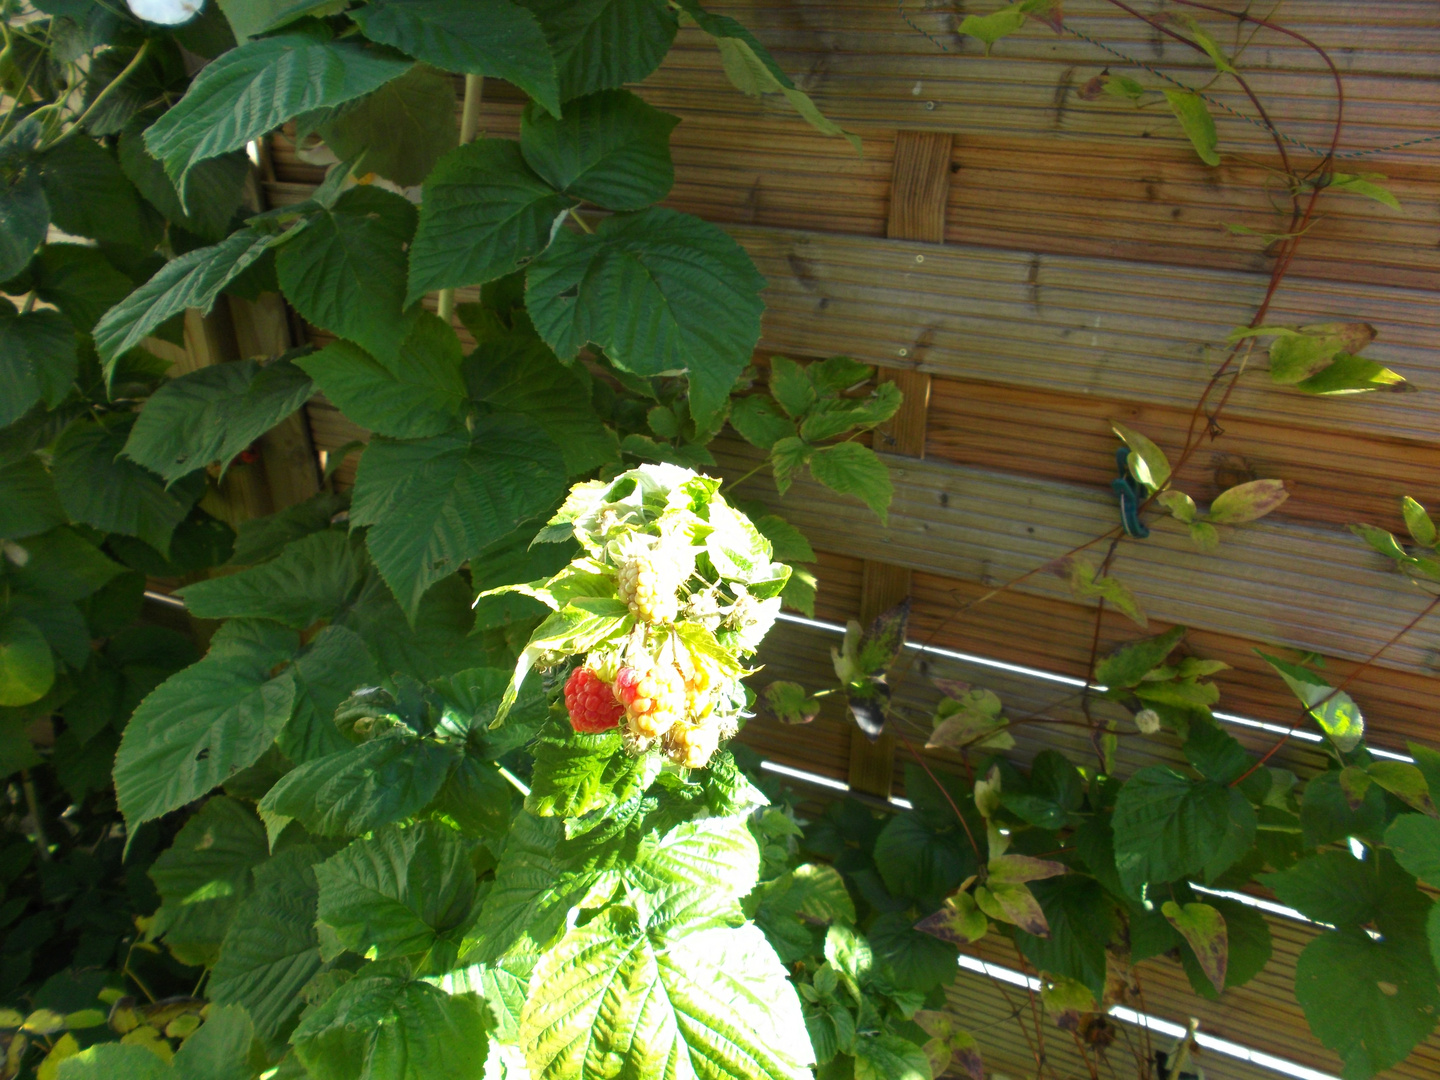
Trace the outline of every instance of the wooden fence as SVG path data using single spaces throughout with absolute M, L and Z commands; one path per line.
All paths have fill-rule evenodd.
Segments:
M 924 674 L 942 673 L 995 689 L 1013 714 L 1079 715 L 1074 682 L 1087 676 L 1095 612 L 1043 573 L 954 618 L 956 609 L 1114 526 L 1112 419 L 1146 431 L 1174 456 L 1230 327 L 1249 322 L 1270 274 L 1263 240 L 1224 229 L 1283 230 L 1274 145 L 1245 100 L 1195 57 L 1102 0 L 1066 0 L 1064 34 L 1037 23 L 999 44 L 991 58 L 955 31 L 965 3 L 842 0 L 736 0 L 708 5 L 749 25 L 828 115 L 863 137 L 864 154 L 814 132 L 777 101 L 744 99 L 730 89 L 713 46 L 690 29 L 640 93 L 684 118 L 674 137 L 676 183 L 668 204 L 728 226 L 770 280 L 759 359 L 851 354 L 901 384 L 907 403 L 876 438 L 898 489 L 887 529 L 856 504 L 803 481 L 782 501 L 767 479 L 747 482 L 742 493 L 773 504 L 807 533 L 819 554 L 821 624 L 783 623 L 764 652 L 768 676 L 826 685 L 836 624 L 873 615 L 909 595 L 913 638 L 942 650 L 914 661 L 898 692 L 904 701 L 934 699 Z M 1341 169 L 1385 173 L 1403 211 L 1353 196 L 1329 196 L 1272 308 L 1271 322 L 1365 319 L 1380 331 L 1367 353 L 1401 371 L 1422 392 L 1320 400 L 1246 380 L 1225 409 L 1222 437 L 1206 443 L 1178 479 L 1200 502 L 1243 479 L 1281 477 L 1292 495 L 1277 515 L 1225 536 L 1219 554 L 1202 555 L 1170 524 L 1122 548 L 1114 571 L 1139 594 L 1156 630 L 1184 623 L 1194 652 L 1232 665 L 1218 679 L 1237 737 L 1257 749 L 1298 719 L 1292 697 L 1252 651 L 1258 643 L 1321 653 L 1333 678 L 1345 678 L 1423 607 L 1425 598 L 1343 529 L 1353 519 L 1399 529 L 1398 496 L 1440 504 L 1440 140 L 1440 69 L 1440 11 L 1431 0 L 1284 0 L 1270 16 L 1326 47 L 1345 78 L 1345 113 Z M 1315 928 L 1274 915 L 1275 956 L 1260 977 L 1211 1004 L 1195 997 L 1178 965 L 1162 959 L 1143 964 L 1148 1013 L 1301 1065 L 1335 1075 L 1340 1062 L 1311 1037 L 1291 991 L 1295 958 Z M 1288 37 L 1223 38 L 1298 159 L 1329 143 L 1334 87 L 1317 54 Z M 904 760 L 887 737 L 872 744 L 834 712 L 801 729 L 755 720 L 742 737 L 765 757 L 883 800 L 902 793 Z M 1406 738 L 1436 740 L 1438 622 L 1424 623 L 1351 683 L 1376 745 L 1400 751 Z M 1223 166 L 1204 167 L 1167 111 L 1081 97 L 1083 84 L 1106 68 L 1127 72 L 1132 59 L 1207 91 L 1218 104 Z M 1033 1073 L 1026 990 L 966 969 L 952 995 L 999 1074 Z M 282 506 L 315 489 L 314 450 L 326 455 L 365 434 L 317 399 L 300 426 L 267 437 L 268 500 Z M 238 303 L 190 329 L 192 343 L 249 355 L 315 333 L 281 310 Z M 321 178 L 281 136 L 264 149 L 260 198 L 272 206 L 300 201 Z M 491 137 L 517 134 L 522 97 L 489 80 L 481 125 Z M 1018 759 L 1049 746 L 1086 753 L 1078 728 L 1019 728 Z M 1277 1077 L 1271 1066 L 1210 1050 L 1202 1063 L 1210 1079 Z M 1440 1075 L 1440 1038 L 1385 1075 L 1418 1079 Z M 1087 1075 L 1071 1044 L 1052 1028 L 1046 1054 L 1062 1075 Z M 1148 740 L 1121 740 L 1125 768 L 1178 757 Z M 1292 741 L 1276 761 L 1305 775 L 1322 766 L 1314 744 Z M 757 453 L 732 436 L 717 444 L 723 472 L 744 472 Z M 1136 633 L 1124 617 L 1106 614 L 1099 630 L 1104 651 Z M 990 940 L 975 959 L 1014 968 L 1014 954 Z

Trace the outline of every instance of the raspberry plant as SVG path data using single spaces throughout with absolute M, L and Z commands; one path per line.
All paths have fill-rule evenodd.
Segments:
M 1097 667 L 1095 695 L 1133 716 L 1136 730 L 1097 730 L 1097 762 L 981 760 L 971 781 L 910 770 L 911 811 L 881 820 L 849 803 L 805 829 L 746 778 L 728 741 L 755 705 L 742 680 L 780 604 L 813 611 L 815 553 L 783 518 L 722 499 L 707 445 L 727 423 L 762 452 L 782 495 L 801 471 L 884 517 L 893 493 L 884 461 L 855 437 L 894 415 L 900 394 L 855 360 L 771 361 L 764 390 L 752 392 L 764 279 L 719 227 L 660 206 L 672 183 L 671 117 L 625 89 L 657 68 L 683 21 L 712 38 L 741 92 L 777 94 L 822 131 L 842 136 L 744 27 L 689 0 L 208 0 L 200 9 L 170 1 L 4 0 L 0 86 L 0 435 L 0 771 L 12 777 L 0 868 L 9 927 L 0 971 L 2 1075 L 62 1080 L 291 1080 L 652 1077 L 931 1077 L 950 1067 L 981 1076 L 976 1042 L 942 1008 L 959 946 L 998 931 L 1044 976 L 1043 1003 L 1088 1047 L 1112 1041 L 1108 946 L 1179 955 L 1200 995 L 1246 981 L 1269 954 L 1263 920 L 1197 887 L 1262 885 L 1329 927 L 1301 956 L 1300 1003 L 1356 1080 L 1396 1063 L 1434 1025 L 1436 909 L 1415 880 L 1437 887 L 1433 752 L 1407 765 L 1370 756 L 1357 703 L 1302 658 L 1266 657 L 1328 739 L 1335 766 L 1304 784 L 1247 753 L 1213 721 L 1212 661 L 1168 658 L 1178 634 L 1138 642 Z M 265 471 L 270 434 L 318 391 L 366 432 L 355 486 L 248 520 L 234 490 Z M 1365 323 L 1268 324 L 1236 331 L 1237 350 L 1266 340 L 1271 383 L 1314 395 L 1403 386 L 1401 376 L 1357 355 L 1374 334 Z M 330 343 L 173 373 L 154 342 L 181 343 L 186 316 L 278 293 Z M 1127 536 L 1141 538 L 1150 500 L 1187 525 L 1199 545 L 1281 504 L 1283 487 L 1265 479 L 1226 492 L 1204 513 L 1166 482 L 1171 463 L 1140 433 L 1120 429 Z M 908 720 L 886 680 L 905 635 L 901 611 L 836 650 L 837 693 L 866 732 Z M 333 168 L 307 200 L 266 210 L 254 201 L 246 149 L 281 125 Z M 1011 749 L 1003 701 L 984 689 L 945 685 L 942 704 L 919 720 L 933 745 L 974 752 Z M 1219 158 L 1203 97 L 1105 74 L 1081 92 L 1171 108 L 1204 161 Z M 456 132 L 454 79 L 463 75 L 470 114 L 487 76 L 527 94 L 518 142 Z M 1419 582 L 1435 581 L 1435 527 L 1420 506 L 1405 506 L 1413 545 L 1368 527 L 1360 535 Z M 201 642 L 138 620 L 146 577 L 168 580 L 206 631 Z M 1189 767 L 1112 776 L 1117 739 L 1173 737 Z M 1059 4 L 1028 0 L 960 24 L 990 47 L 1033 17 L 1060 25 Z M 1144 616 L 1120 580 L 1078 557 L 1067 568 L 1077 593 Z M 1394 204 L 1373 178 L 1321 170 L 1296 182 L 1295 203 L 1328 187 Z M 780 684 L 765 705 L 794 723 L 814 718 L 824 697 Z M 1224 76 L 1235 68 L 1194 20 L 1177 20 Z M 1365 846 L 1373 876 L 1323 849 L 1352 836 Z M 479 302 L 455 305 L 454 289 L 480 287 Z

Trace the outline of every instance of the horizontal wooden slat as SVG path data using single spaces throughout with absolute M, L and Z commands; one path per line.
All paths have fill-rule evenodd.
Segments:
M 1347 533 L 1287 523 L 1259 522 L 1226 531 L 1219 553 L 1204 556 L 1169 519 L 1157 523 L 1149 540 L 1123 543 L 1113 568 L 1158 619 L 1357 660 L 1366 658 L 1425 606 L 1424 596 Z M 781 511 L 819 547 L 858 557 L 880 557 L 895 564 L 995 586 L 1021 577 L 1115 527 L 1117 511 L 1111 496 L 1074 486 L 1015 477 L 991 471 L 886 456 L 896 488 L 888 530 L 855 503 L 808 480 L 796 482 Z M 1420 673 L 1433 671 L 1433 651 L 1440 643 L 1440 627 L 1424 623 L 1380 659 L 1381 666 Z M 730 441 L 716 453 L 724 468 L 738 475 L 755 465 L 757 451 Z M 1016 587 L 1026 594 L 1067 597 L 1064 581 L 1038 572 Z M 751 479 L 739 490 L 782 508 L 771 482 Z
M 1362 520 L 1403 533 L 1400 500 L 1405 494 L 1440 506 L 1440 446 L 1332 432 L 1318 438 L 1312 430 L 1227 415 L 1220 420 L 1224 435 L 1216 441 L 1206 437 L 1174 483 L 1203 506 L 1226 487 L 1259 477 L 1285 480 L 1290 497 L 1275 517 L 1340 525 Z M 1116 473 L 1114 453 L 1119 444 L 1109 425 L 1118 420 L 1150 436 L 1178 463 L 1193 410 L 1138 404 L 1091 395 L 1062 394 L 972 381 L 937 379 L 932 382 L 926 457 L 1107 488 Z
M 769 281 L 762 346 L 817 355 L 842 353 L 885 366 L 914 366 L 938 375 L 1190 409 L 1225 354 L 1223 344 L 1230 329 L 1249 322 L 1264 293 L 1264 277 L 1243 273 L 779 230 L 732 227 Z M 1440 328 L 1434 296 L 1428 292 L 1289 278 L 1272 306 L 1269 321 L 1277 323 L 1362 319 L 1378 327 L 1380 338 L 1366 351 L 1426 388 L 1440 373 Z M 1266 375 L 1248 374 L 1232 395 L 1226 414 L 1314 428 L 1432 441 L 1440 429 L 1440 399 L 1425 393 L 1318 399 L 1269 384 Z
M 1120 154 L 1106 141 L 1073 141 L 1058 146 L 1033 137 L 977 135 L 956 139 L 947 241 L 1070 254 L 1268 272 L 1272 263 L 1264 236 L 1232 234 L 1225 225 L 1242 226 L 1267 235 L 1290 230 L 1291 202 L 1278 178 L 1279 158 L 1227 160 L 1217 170 L 1206 166 L 1187 148 L 1156 145 Z M 1440 286 L 1440 172 L 1431 166 L 1388 166 L 1386 184 L 1403 204 L 1399 212 L 1363 197 L 1331 192 L 1322 197 L 1317 218 L 1299 245 L 1290 271 L 1298 276 L 1432 289 Z
M 1082 84 L 1105 68 L 1128 71 L 1122 60 L 1073 34 L 1056 35 L 1038 22 L 1000 43 L 988 62 L 979 41 L 954 34 L 960 11 L 912 9 L 911 21 L 932 35 L 927 39 L 893 4 L 748 1 L 719 6 L 751 28 L 826 113 L 842 123 L 979 133 L 1183 140 L 1173 116 L 1159 108 L 1137 110 L 1109 99 L 1087 102 L 1077 96 Z M 1422 2 L 1359 6 L 1317 3 L 1281 9 L 1276 18 L 1334 51 L 1346 84 L 1345 148 L 1386 150 L 1363 161 L 1436 160 L 1437 143 L 1388 149 L 1392 144 L 1433 135 L 1440 85 L 1415 76 L 1435 73 L 1440 26 Z M 1333 85 L 1318 56 L 1282 36 L 1264 30 L 1238 63 L 1282 133 L 1315 147 L 1328 145 L 1335 113 Z M 1234 110 L 1254 117 L 1253 107 L 1233 82 L 1218 79 L 1205 56 L 1168 41 L 1146 25 L 1098 0 L 1066 4 L 1066 25 L 1198 88 Z M 644 84 L 649 98 L 657 104 L 700 110 L 720 99 L 727 86 L 715 49 L 698 30 L 683 31 L 666 63 Z M 1214 108 L 1223 151 L 1264 153 L 1273 145 L 1266 130 Z M 1221 40 L 1233 41 L 1233 22 L 1204 19 Z M 780 109 L 783 103 L 767 99 L 762 108 Z M 1161 85 L 1157 79 L 1134 71 L 1149 84 Z

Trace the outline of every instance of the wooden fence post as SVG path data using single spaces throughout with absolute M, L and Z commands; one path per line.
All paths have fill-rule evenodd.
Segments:
M 889 238 L 943 243 L 951 168 L 953 135 L 947 133 L 900 131 L 896 137 L 887 231 Z M 905 397 L 901 408 L 891 420 L 875 431 L 874 448 L 919 458 L 924 456 L 930 375 L 913 369 L 881 369 L 879 380 L 897 382 Z M 848 782 L 853 790 L 887 799 L 891 793 L 894 773 L 895 739 L 889 728 L 873 743 L 857 727 L 852 730 Z M 862 570 L 860 618 L 863 624 L 910 596 L 911 570 L 865 559 Z

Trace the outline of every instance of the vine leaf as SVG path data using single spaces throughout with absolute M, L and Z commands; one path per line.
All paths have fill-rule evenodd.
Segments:
M 741 1075 L 759 1080 L 801 1080 L 808 1075 L 812 1053 L 798 999 L 776 955 L 754 923 L 734 928 L 677 900 L 650 913 L 625 905 L 612 905 L 584 926 L 569 931 L 537 963 L 520 1023 L 520 1038 L 533 1073 L 556 1076 L 581 1071 L 588 1054 L 598 1054 L 636 1076 L 662 1074 L 666 1062 L 686 1060 L 702 1080 Z
M 1425 547 L 1434 547 L 1440 538 L 1436 526 L 1423 505 L 1411 497 L 1407 496 L 1402 499 L 1402 512 L 1408 531 L 1415 543 Z
M 824 116 L 809 96 L 802 91 L 779 66 L 766 48 L 743 26 L 731 17 L 709 13 L 695 0 L 676 0 L 680 10 L 714 41 L 720 52 L 725 73 L 735 87 L 747 96 L 758 97 L 767 92 L 780 93 L 802 118 L 824 134 L 844 137 L 859 154 L 862 150 L 861 140 Z
M 1218 993 L 1225 988 L 1228 957 L 1228 936 L 1225 918 L 1215 907 L 1204 903 L 1186 903 L 1183 907 L 1172 900 L 1162 904 L 1162 912 L 1167 920 L 1184 938 L 1194 951 L 1202 970 Z
M 1402 814 L 1394 820 L 1386 831 L 1385 840 L 1400 865 L 1411 874 L 1430 885 L 1440 882 L 1440 824 L 1433 817 L 1420 814 Z
M 1317 396 L 1341 395 L 1385 390 L 1404 393 L 1411 392 L 1415 389 L 1402 375 L 1368 358 L 1341 353 L 1322 371 L 1296 384 L 1296 389 Z
M 468 403 L 462 371 L 462 349 L 456 333 L 435 314 L 418 310 L 408 321 L 408 332 L 395 348 L 372 353 L 345 341 L 337 341 L 295 362 L 350 420 L 383 436 L 401 439 L 420 439 L 443 435 L 460 424 Z
M 447 1077 L 471 1079 L 483 1076 L 489 1048 L 489 1023 L 485 1001 L 474 993 L 450 994 L 426 982 L 413 979 L 402 961 L 366 965 L 312 1012 L 307 1013 L 291 1037 L 297 1057 L 314 1080 L 349 1080 L 361 1076 L 382 1080 L 437 1080 Z
M 984 912 L 980 911 L 972 894 L 962 891 L 946 899 L 941 909 L 915 924 L 915 929 L 955 945 L 967 945 L 977 943 L 985 937 L 990 927 Z
M 319 887 L 318 918 L 333 932 L 342 948 L 379 960 L 414 956 L 417 972 L 442 972 L 454 966 L 456 945 L 471 915 L 476 893 L 475 873 L 462 840 L 453 829 L 426 820 L 404 828 L 388 826 L 352 843 L 315 869 Z
M 1307 945 L 1296 962 L 1295 994 L 1315 1035 L 1345 1060 L 1344 1077 L 1371 1077 L 1403 1061 L 1432 1031 L 1440 1004 L 1435 967 L 1428 952 L 1417 941 L 1400 939 L 1374 940 L 1361 928 L 1324 932 Z
M 6 299 L 0 306 L 0 427 L 11 425 L 39 401 L 53 410 L 68 394 L 78 371 L 78 354 L 74 328 L 64 315 L 55 311 L 34 311 L 22 314 Z
M 1118 579 L 1112 576 L 1100 574 L 1095 564 L 1084 558 L 1071 556 L 1060 560 L 1053 564 L 1056 572 L 1067 580 L 1072 594 L 1081 599 L 1103 599 L 1110 603 L 1143 629 L 1148 625 L 1148 620 L 1133 593 Z
M 689 377 L 691 415 L 700 423 L 720 411 L 759 338 L 764 280 L 741 247 L 719 227 L 689 215 L 660 207 L 633 214 L 617 214 L 605 220 L 594 235 L 559 232 L 551 246 L 530 265 L 527 274 L 526 305 L 542 337 L 561 358 L 573 357 L 589 342 L 601 347 L 614 364 L 642 377 L 684 371 Z
M 243 199 L 246 180 L 250 176 L 251 163 L 243 151 L 223 154 L 200 163 L 192 168 L 186 180 L 190 206 L 188 212 L 162 164 L 147 152 L 143 137 L 144 121 L 137 120 L 126 126 L 119 139 L 118 147 L 120 167 L 146 200 L 168 220 L 212 243 L 224 239 L 233 218 Z
M 373 173 L 405 188 L 421 184 L 438 160 L 459 143 L 455 118 L 455 90 L 452 76 L 423 64 L 417 64 L 406 73 L 366 95 L 325 112 L 306 117 L 296 124 L 302 141 L 309 123 L 318 122 L 318 134 L 341 162 L 351 162 L 350 173 L 361 178 Z M 371 7 L 357 9 L 357 14 Z
M 984 44 L 985 53 L 988 57 L 995 42 L 1019 30 L 1027 20 L 1026 4 L 1023 0 L 986 15 L 967 14 L 957 29 L 960 34 L 975 37 Z
M 880 520 L 882 525 L 888 524 L 888 508 L 894 497 L 894 490 L 888 468 L 871 449 L 856 442 L 842 442 L 814 449 L 809 458 L 810 471 L 815 480 L 841 494 L 857 496 Z
M 1256 811 L 1239 791 L 1210 780 L 1193 781 L 1164 766 L 1149 766 L 1138 771 L 1119 791 L 1112 820 L 1116 866 L 1126 888 L 1134 894 L 1144 882 L 1170 882 L 1200 872 L 1211 881 L 1247 852 L 1254 841 L 1257 825 Z
M 1308 668 L 1279 659 L 1256 649 L 1256 653 L 1278 673 L 1312 716 L 1340 750 L 1347 753 L 1358 746 L 1364 734 L 1364 719 L 1358 706 L 1346 691 L 1333 689 L 1325 679 Z
M 1176 626 L 1159 635 L 1128 643 L 1098 663 L 1095 672 L 1095 681 L 1108 688 L 1129 688 L 1140 684 L 1144 677 L 1164 661 L 1184 637 L 1187 628 Z
M 368 39 L 397 48 L 445 72 L 498 77 L 519 87 L 553 114 L 560 115 L 560 98 L 555 62 L 539 22 L 526 5 L 503 0 L 472 0 L 461 6 L 447 0 L 374 0 L 350 13 Z M 451 89 L 450 126 L 454 129 L 454 103 Z
M 251 359 L 207 366 L 170 381 L 151 396 L 131 430 L 124 449 L 126 456 L 162 476 L 169 484 L 217 460 L 223 469 L 254 441 L 303 405 L 314 391 L 311 381 L 295 364 L 282 360 L 263 366 Z
M 1204 99 L 1192 91 L 1165 89 L 1163 92 L 1171 109 L 1202 161 L 1209 166 L 1218 166 L 1221 160 L 1217 149 L 1218 136 L 1214 120 Z
M 668 140 L 679 118 L 655 108 L 627 90 L 603 91 L 566 103 L 563 118 L 555 119 L 532 103 L 522 114 L 520 148 L 527 165 L 554 188 L 577 201 L 587 201 L 614 211 L 640 210 L 664 198 L 673 185 L 674 175 Z
M 998 883 L 975 887 L 975 901 L 980 910 L 990 917 L 998 921 L 1012 924 L 1036 937 L 1048 938 L 1050 930 L 1043 911 L 1031 890 L 1022 884 Z
M 566 102 L 591 93 L 642 81 L 661 63 L 670 48 L 678 28 L 677 18 L 669 6 L 648 0 L 523 0 L 524 6 L 538 18 L 554 57 L 559 83 L 559 100 Z
M 183 98 L 145 131 L 146 148 L 161 162 L 184 196 L 186 173 L 199 162 L 239 148 L 303 112 L 338 105 L 361 96 L 404 74 L 413 63 L 387 55 L 356 40 L 333 41 L 297 33 L 251 41 L 223 54 L 202 68 Z
M 342 530 L 325 529 L 300 538 L 287 545 L 277 557 L 250 568 L 187 586 L 177 592 L 193 615 L 199 618 L 216 619 L 247 616 L 272 620 L 302 631 L 322 619 L 333 619 L 354 597 L 361 583 L 363 555 L 356 551 L 356 543 Z
M 368 446 L 358 470 L 351 513 L 352 525 L 370 525 L 365 542 L 374 561 L 413 624 L 426 590 L 524 521 L 555 504 L 564 492 L 565 470 L 562 452 L 536 423 L 525 416 L 494 414 L 477 419 L 472 430 L 458 429 L 427 439 L 407 443 L 377 436 Z
M 619 446 L 615 432 L 602 422 L 592 403 L 590 387 L 576 370 L 563 364 L 533 332 L 521 332 L 517 329 L 482 342 L 465 360 L 463 371 L 472 399 L 529 417 L 537 423 L 563 451 L 567 474 L 573 477 L 619 459 Z
M 269 1040 L 304 1003 L 300 992 L 322 967 L 315 924 L 317 887 L 312 865 L 329 854 L 311 843 L 289 847 L 254 868 L 254 891 L 241 903 L 229 927 L 207 989 L 212 1000 L 219 1004 L 243 1006 L 252 1018 L 259 1037 Z
M 224 796 L 212 797 L 181 829 L 171 846 L 159 855 L 148 872 L 162 901 L 152 934 L 161 937 L 181 962 L 212 966 L 237 907 L 252 891 L 252 869 L 266 860 L 270 853 L 264 826 L 249 805 Z
M 958 692 L 957 697 L 945 696 L 937 706 L 934 718 L 934 727 L 926 742 L 926 749 L 945 748 L 964 750 L 968 748 L 1004 750 L 1015 746 L 1014 738 L 1005 728 L 1007 724 L 999 697 L 987 689 L 977 688 Z
M 1210 505 L 1207 516 L 1210 523 L 1232 525 L 1250 522 L 1265 516 L 1272 512 L 1285 502 L 1289 495 L 1283 480 L 1271 479 L 1262 479 L 1239 484 L 1219 494 Z
M 907 1038 L 887 1033 L 862 1035 L 854 1042 L 854 1080 L 921 1080 L 931 1074 L 929 1058 L 923 1049 Z
M 0 706 L 16 706 L 27 705 L 42 698 L 55 681 L 55 665 L 50 646 L 41 630 L 31 621 L 17 614 L 11 613 L 0 617 Z
M 60 140 L 39 156 L 41 175 L 53 224 L 65 233 L 102 242 L 150 250 L 157 241 L 158 223 L 146 207 L 142 207 L 139 193 L 124 174 L 114 156 L 94 139 L 79 136 Z
M 67 513 L 56 493 L 52 476 L 37 457 L 29 455 L 16 462 L 0 466 L 0 539 L 18 539 L 45 532 L 68 521 Z
M 19 169 L 0 190 L 0 279 L 8 281 L 24 270 L 37 248 L 45 239 L 50 220 L 50 211 L 38 168 L 31 166 Z
M 114 267 L 99 249 L 68 243 L 48 243 L 43 246 L 30 268 L 35 293 L 38 298 L 56 306 L 78 330 L 89 334 L 103 314 L 132 291 L 135 282 Z
M 1367 197 L 1397 211 L 1402 208 L 1398 200 L 1387 188 L 1376 182 L 1387 178 L 1382 174 L 1367 173 L 1363 174 L 1351 174 L 1337 173 L 1332 175 L 1328 186 L 1337 190 Z
M 406 249 L 416 228 L 416 210 L 401 196 L 364 184 L 343 192 L 331 207 L 319 209 L 303 228 L 282 244 L 276 259 L 276 274 L 284 294 L 308 322 L 357 343 L 375 356 L 388 357 L 396 351 L 410 326 L 404 316 L 407 264 Z M 453 114 L 446 117 L 453 128 Z
M 1098 1001 L 1104 997 L 1107 975 L 1106 944 L 1116 923 L 1114 902 L 1095 879 L 1081 875 L 1069 874 L 1049 880 L 1035 882 L 1032 891 L 1045 914 L 1049 932 L 1048 937 L 1038 937 L 1018 930 L 1014 942 L 1029 961 L 1044 970 L 1080 984 Z
M 458 759 L 458 750 L 400 727 L 366 742 L 304 763 L 284 775 L 258 804 L 262 813 L 298 819 L 310 832 L 324 836 L 362 834 L 418 812 L 436 796 Z
M 217 244 L 189 252 L 167 263 L 147 281 L 104 315 L 94 328 L 95 346 L 110 375 L 118 357 L 140 343 L 163 323 L 191 308 L 199 309 L 202 314 L 208 314 L 222 290 L 265 254 L 274 242 L 274 237 L 253 229 L 241 229 Z
M 1117 421 L 1112 421 L 1111 428 L 1130 450 L 1127 461 L 1127 465 L 1132 475 L 1151 490 L 1155 491 L 1165 486 L 1171 475 L 1171 466 L 1164 452 L 1149 438 Z
M 290 660 L 299 644 L 294 633 L 265 622 L 242 620 L 228 624 L 204 659 L 168 678 L 139 705 L 125 729 L 116 760 L 114 775 L 119 806 L 132 827 L 191 802 L 260 758 L 292 713 L 296 685 L 289 669 L 272 676 L 274 665 Z
M 426 179 L 416 235 L 411 250 L 406 306 L 433 289 L 484 284 L 512 272 L 545 249 L 559 225 L 559 219 L 575 202 L 554 189 L 529 170 L 516 143 L 502 139 L 484 139 L 455 149 L 444 157 Z
M 165 489 L 159 477 L 134 462 L 120 457 L 128 432 L 126 423 L 101 424 L 84 419 L 68 425 L 55 445 L 51 468 L 56 492 L 71 520 L 101 530 L 139 537 L 168 559 L 171 537 L 180 522 L 190 507 Z

